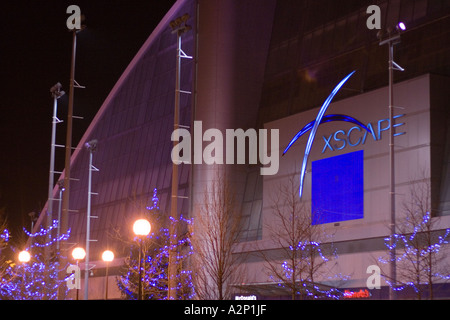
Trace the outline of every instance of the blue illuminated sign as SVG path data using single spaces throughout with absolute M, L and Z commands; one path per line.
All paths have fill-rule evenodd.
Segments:
M 351 128 L 347 131 L 343 130 L 339 130 L 328 136 L 323 136 L 324 144 L 322 151 L 323 154 L 328 150 L 332 151 L 341 150 L 349 146 L 354 147 L 365 144 L 368 138 L 373 139 L 373 141 L 378 141 L 382 139 L 382 132 L 390 129 L 390 123 L 389 119 L 381 119 L 374 126 L 371 122 L 366 126 L 360 124 Z M 394 123 L 394 129 L 405 124 L 406 123 Z M 404 114 L 393 116 L 394 120 L 395 120 L 404 116 Z M 407 132 L 394 133 L 394 136 L 404 135 Z
M 324 115 L 332 100 L 349 78 L 353 75 L 355 71 L 353 71 L 344 78 L 333 90 L 321 107 L 316 118 L 301 129 L 289 142 L 282 155 L 284 155 L 297 140 L 306 132 L 310 131 L 306 146 L 300 173 L 299 193 L 299 197 L 302 198 L 304 180 L 306 172 L 306 168 L 310 151 L 319 125 L 325 123 L 333 121 L 343 121 L 353 123 L 357 125 L 347 131 L 339 130 L 327 137 L 323 137 L 325 144 L 322 150 L 322 154 L 328 149 L 332 151 L 341 150 L 348 146 L 354 147 L 365 143 L 368 137 L 372 137 L 376 141 L 380 140 L 382 131 L 387 131 L 390 127 L 390 123 L 389 119 L 378 120 L 376 131 L 370 122 L 367 126 L 354 118 L 347 115 L 334 114 L 332 115 Z M 394 124 L 395 128 L 405 123 Z M 358 131 L 361 135 L 364 130 L 364 135 L 356 136 Z M 404 116 L 402 115 L 397 115 L 394 119 Z M 406 133 L 402 132 L 394 135 L 396 136 Z M 382 125 L 387 121 L 387 126 Z
M 283 155 L 285 154 L 295 141 L 308 131 L 311 130 L 306 146 L 302 165 L 300 173 L 300 178 L 299 197 L 301 198 L 302 196 L 304 179 L 306 171 L 306 167 L 308 160 L 309 154 L 311 150 L 314 139 L 319 125 L 325 122 L 323 118 L 327 119 L 324 115 L 329 105 L 334 97 L 349 78 L 353 75 L 355 71 L 354 71 L 349 74 L 336 86 L 328 97 L 324 102 L 315 120 L 310 123 L 298 132 L 290 142 L 284 151 Z M 331 121 L 342 121 L 342 119 L 334 118 L 328 118 L 330 122 Z M 347 119 L 352 119 L 360 123 L 359 121 L 348 116 L 343 116 Z
M 349 220 L 360 219 L 364 218 L 364 155 L 363 150 L 358 151 L 319 160 L 312 162 L 312 201 L 311 205 L 312 223 L 313 225 L 343 221 Z

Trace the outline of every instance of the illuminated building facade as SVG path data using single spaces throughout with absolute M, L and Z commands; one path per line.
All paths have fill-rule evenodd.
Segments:
M 125 256 L 127 252 L 113 234 L 117 231 L 123 237 L 131 236 L 131 223 L 151 202 L 153 191 L 157 187 L 161 210 L 170 213 L 172 162 L 171 158 L 175 86 L 176 38 L 168 24 L 175 18 L 189 13 L 192 30 L 182 36 L 182 51 L 194 58 L 181 61 L 181 90 L 189 92 L 180 96 L 180 125 L 191 127 L 194 121 L 202 121 L 203 129 L 278 129 L 280 154 L 295 134 L 317 116 L 318 109 L 336 85 L 352 71 L 357 70 L 336 95 L 327 113 L 349 115 L 369 127 L 369 131 L 354 124 L 338 121 L 322 124 L 318 128 L 305 173 L 304 200 L 312 210 L 314 224 L 323 227 L 334 235 L 343 273 L 353 274 L 344 288 L 350 292 L 364 292 L 368 259 L 384 249 L 383 239 L 387 234 L 386 220 L 388 197 L 388 107 L 387 87 L 388 80 L 387 47 L 378 45 L 377 30 L 369 30 L 366 25 L 368 7 L 372 1 L 263 1 L 178 0 L 149 37 L 122 75 L 101 107 L 72 156 L 71 185 L 69 224 L 72 236 L 69 242 L 83 245 L 86 235 L 89 152 L 83 147 L 86 142 L 98 139 L 97 149 L 93 156 L 93 165 L 100 170 L 92 176 L 92 191 L 99 194 L 93 197 L 91 229 L 91 259 L 96 266 L 90 282 L 90 297 L 94 298 L 103 286 L 101 252 L 105 249 L 115 250 L 118 257 Z M 390 26 L 401 20 L 407 22 L 408 28 L 395 48 L 395 59 L 406 71 L 395 73 L 395 104 L 404 108 L 396 111 L 399 136 L 395 140 L 398 147 L 396 154 L 398 194 L 405 193 L 422 167 L 431 183 L 434 215 L 444 229 L 449 227 L 450 196 L 447 175 L 450 160 L 447 128 L 450 118 L 444 104 L 448 101 L 450 66 L 449 5 L 442 1 L 378 0 L 382 14 L 382 28 Z M 227 177 L 233 185 L 243 218 L 242 251 L 250 253 L 247 263 L 248 275 L 245 285 L 236 287 L 236 293 L 255 295 L 259 298 L 287 297 L 287 293 L 270 280 L 264 270 L 263 261 L 253 254 L 256 247 L 276 251 L 265 227 L 271 218 L 271 196 L 289 175 L 298 178 L 308 137 L 305 133 L 280 160 L 278 174 L 262 177 L 259 165 L 224 165 Z M 202 164 L 179 165 L 179 212 L 194 217 L 201 206 L 205 188 L 214 180 L 219 165 Z M 371 296 L 385 298 L 387 291 L 372 291 Z M 397 208 L 401 208 L 401 199 L 397 196 Z M 350 183 L 354 192 L 346 192 Z M 45 223 L 42 215 L 37 225 Z M 117 292 L 109 297 L 120 298 Z
M 390 234 L 389 187 L 389 120 L 387 116 L 387 88 L 383 87 L 331 103 L 327 112 L 351 116 L 359 120 L 366 127 L 347 121 L 333 121 L 321 123 L 315 136 L 307 164 L 301 201 L 297 205 L 304 204 L 304 209 L 319 233 L 314 240 L 334 248 L 338 260 L 331 259 L 327 271 L 316 278 L 318 283 L 326 284 L 332 287 L 343 285 L 348 292 L 364 292 L 365 295 L 348 295 L 344 298 L 388 298 L 387 284 L 382 276 L 380 289 L 368 289 L 366 283 L 371 273 L 366 273 L 369 267 L 375 265 L 380 267 L 382 274 L 389 276 L 389 264 L 385 263 Z M 396 95 L 395 104 L 400 108 L 394 119 L 395 135 L 396 221 L 398 230 L 405 225 L 407 211 L 422 209 L 430 213 L 434 222 L 434 232 L 436 237 L 447 234 L 450 223 L 447 206 L 448 197 L 446 191 L 448 165 L 447 146 L 440 143 L 433 143 L 437 133 L 445 131 L 446 123 L 443 116 L 448 95 L 445 89 L 450 83 L 447 77 L 426 74 L 422 76 L 398 83 L 394 87 Z M 267 275 L 258 273 L 267 262 L 257 254 L 264 248 L 276 258 L 280 250 L 275 244 L 274 234 L 279 236 L 272 226 L 280 224 L 278 216 L 274 215 L 279 200 L 284 201 L 284 213 L 289 214 L 293 207 L 280 191 L 294 181 L 292 193 L 298 198 L 300 172 L 307 142 L 308 133 L 296 141 L 280 161 L 280 169 L 277 175 L 263 177 L 263 227 L 262 238 L 248 265 L 251 282 L 239 287 L 254 294 L 288 296 L 286 291 L 281 290 L 267 279 Z M 317 116 L 319 107 L 284 118 L 266 123 L 266 128 L 280 128 L 280 148 L 284 149 L 301 128 Z M 404 252 L 399 244 L 397 254 L 401 256 Z M 444 257 L 449 248 L 444 246 L 441 253 Z M 404 290 L 399 297 L 410 297 Z M 330 280 L 337 274 L 341 275 L 338 279 Z M 278 256 L 280 267 L 284 260 Z M 447 289 L 439 294 L 447 296 Z M 348 276 L 348 281 L 341 281 Z

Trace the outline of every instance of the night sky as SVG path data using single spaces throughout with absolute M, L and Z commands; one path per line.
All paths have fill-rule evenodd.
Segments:
M 66 26 L 66 21 L 69 16 L 65 11 L 70 4 L 77 4 L 86 18 L 87 29 L 78 35 L 75 80 L 87 89 L 75 89 L 74 115 L 85 117 L 81 120 L 73 119 L 73 146 L 77 145 L 81 137 L 105 99 L 127 66 L 156 26 L 176 0 L 146 0 L 136 1 L 114 0 L 67 1 L 57 0 L 33 1 L 7 1 L 2 3 L 0 13 L 0 63 L 1 71 L 0 102 L 1 106 L 0 127 L 0 208 L 5 211 L 9 227 L 15 240 L 23 237 L 22 226 L 30 228 L 31 222 L 28 212 L 39 212 L 47 200 L 53 101 L 49 89 L 59 81 L 67 95 L 58 100 L 58 118 L 65 121 L 68 102 L 72 37 Z M 64 167 L 64 148 L 57 148 L 55 160 L 55 170 L 62 171 Z M 66 130 L 64 123 L 57 125 L 56 144 L 65 144 Z

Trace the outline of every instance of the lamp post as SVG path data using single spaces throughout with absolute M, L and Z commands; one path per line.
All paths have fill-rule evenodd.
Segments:
M 77 269 L 75 282 L 76 284 L 76 300 L 78 300 L 79 295 L 80 283 L 79 274 L 80 276 L 79 267 L 79 260 L 83 260 L 84 259 L 86 255 L 86 251 L 82 248 L 81 247 L 77 247 L 72 250 L 72 256 L 76 261 Z
M 19 262 L 24 263 L 22 264 L 27 263 L 31 260 L 31 256 L 29 252 L 25 250 L 24 250 L 19 253 L 18 258 Z M 24 268 L 22 271 L 23 290 L 23 292 L 24 296 L 26 292 L 25 288 L 25 284 L 26 278 L 25 280 L 26 273 Z
M 144 219 L 137 219 L 133 225 L 133 231 L 135 235 L 139 237 L 139 270 L 138 291 L 138 300 L 142 300 L 142 261 L 141 257 L 142 253 L 142 238 L 147 236 L 150 232 L 151 230 L 151 226 L 148 220 Z
M 106 274 L 105 295 L 105 300 L 109 299 L 108 298 L 108 272 L 109 262 L 113 261 L 114 257 L 114 253 L 113 252 L 109 250 L 105 250 L 102 255 L 102 260 L 105 261 L 106 265 Z
M 25 250 L 24 250 L 19 253 L 18 258 L 19 262 L 24 263 L 26 263 L 30 261 L 31 260 L 31 256 L 29 252 Z
M 394 70 L 401 71 L 405 70 L 394 61 L 394 46 L 400 43 L 401 41 L 399 32 L 407 29 L 403 22 L 399 22 L 395 28 L 398 33 L 392 34 L 393 28 L 388 28 L 387 33 L 387 38 L 383 40 L 383 32 L 379 32 L 377 36 L 380 40 L 379 46 L 388 44 L 389 56 L 388 64 L 389 72 L 389 121 L 390 125 L 389 136 L 389 156 L 390 188 L 389 192 L 390 200 L 389 199 L 390 207 L 390 278 L 393 283 L 392 288 L 389 293 L 389 296 L 391 300 L 395 299 L 395 295 L 394 288 L 396 284 L 396 251 L 394 247 L 394 235 L 396 231 L 395 194 L 395 159 L 394 138 L 395 134 L 394 121 L 394 110 L 393 73 Z

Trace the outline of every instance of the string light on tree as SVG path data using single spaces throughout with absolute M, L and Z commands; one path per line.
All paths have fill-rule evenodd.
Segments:
M 169 229 L 164 226 L 169 223 L 173 223 L 181 225 L 188 226 L 193 222 L 189 219 L 185 219 L 182 214 L 178 220 L 171 217 L 166 218 L 160 210 L 157 189 L 154 189 L 151 201 L 151 205 L 147 206 L 149 220 L 155 225 L 159 226 L 159 229 L 154 230 L 143 239 L 144 257 L 142 270 L 144 273 L 142 277 L 143 288 L 143 299 L 167 299 L 168 286 L 167 279 L 169 252 L 171 250 Z M 176 237 L 177 241 L 174 245 L 177 250 L 176 263 L 180 271 L 177 277 L 177 281 L 176 290 L 180 298 L 189 299 L 194 296 L 192 277 L 192 272 L 186 269 L 185 262 L 187 257 L 192 254 L 193 250 L 189 239 L 190 233 L 187 232 Z M 138 287 L 139 267 L 137 251 L 138 246 L 137 242 L 130 247 L 130 252 L 129 256 L 126 260 L 126 268 L 117 280 L 118 286 L 121 291 L 123 296 L 128 299 L 136 299 L 138 296 Z
M 398 233 L 394 234 L 390 237 L 384 239 L 386 248 L 390 251 L 396 249 L 397 254 L 394 259 L 403 272 L 403 279 L 397 279 L 395 285 L 388 276 L 384 275 L 386 283 L 398 292 L 411 287 L 420 299 L 423 291 L 431 286 L 433 282 L 440 282 L 450 280 L 450 273 L 442 273 L 442 268 L 437 267 L 438 257 L 443 246 L 449 243 L 450 228 L 443 230 L 441 235 L 431 237 L 430 225 L 431 223 L 431 215 L 428 210 L 421 218 L 418 223 L 412 223 L 410 219 L 406 219 L 406 223 L 410 224 L 412 233 Z M 394 258 L 382 256 L 377 259 L 381 264 L 390 264 Z M 404 270 L 410 270 L 408 275 Z M 431 290 L 427 290 L 429 295 Z
M 54 300 L 58 298 L 58 289 L 62 284 L 66 282 L 66 279 L 60 279 L 59 274 L 65 270 L 67 266 L 61 266 L 57 258 L 57 254 L 53 254 L 48 265 L 45 261 L 43 247 L 48 247 L 56 242 L 69 239 L 70 235 L 70 229 L 67 234 L 63 234 L 59 237 L 53 237 L 48 242 L 46 236 L 52 233 L 57 227 L 57 222 L 53 220 L 53 224 L 47 228 L 41 228 L 37 233 L 30 233 L 24 229 L 26 235 L 32 238 L 30 247 L 20 252 L 16 249 L 12 247 L 12 251 L 17 254 L 18 260 L 23 263 L 11 264 L 6 268 L 3 276 L 0 280 L 0 299 L 25 300 Z M 9 234 L 4 233 L 4 237 L 9 239 Z

